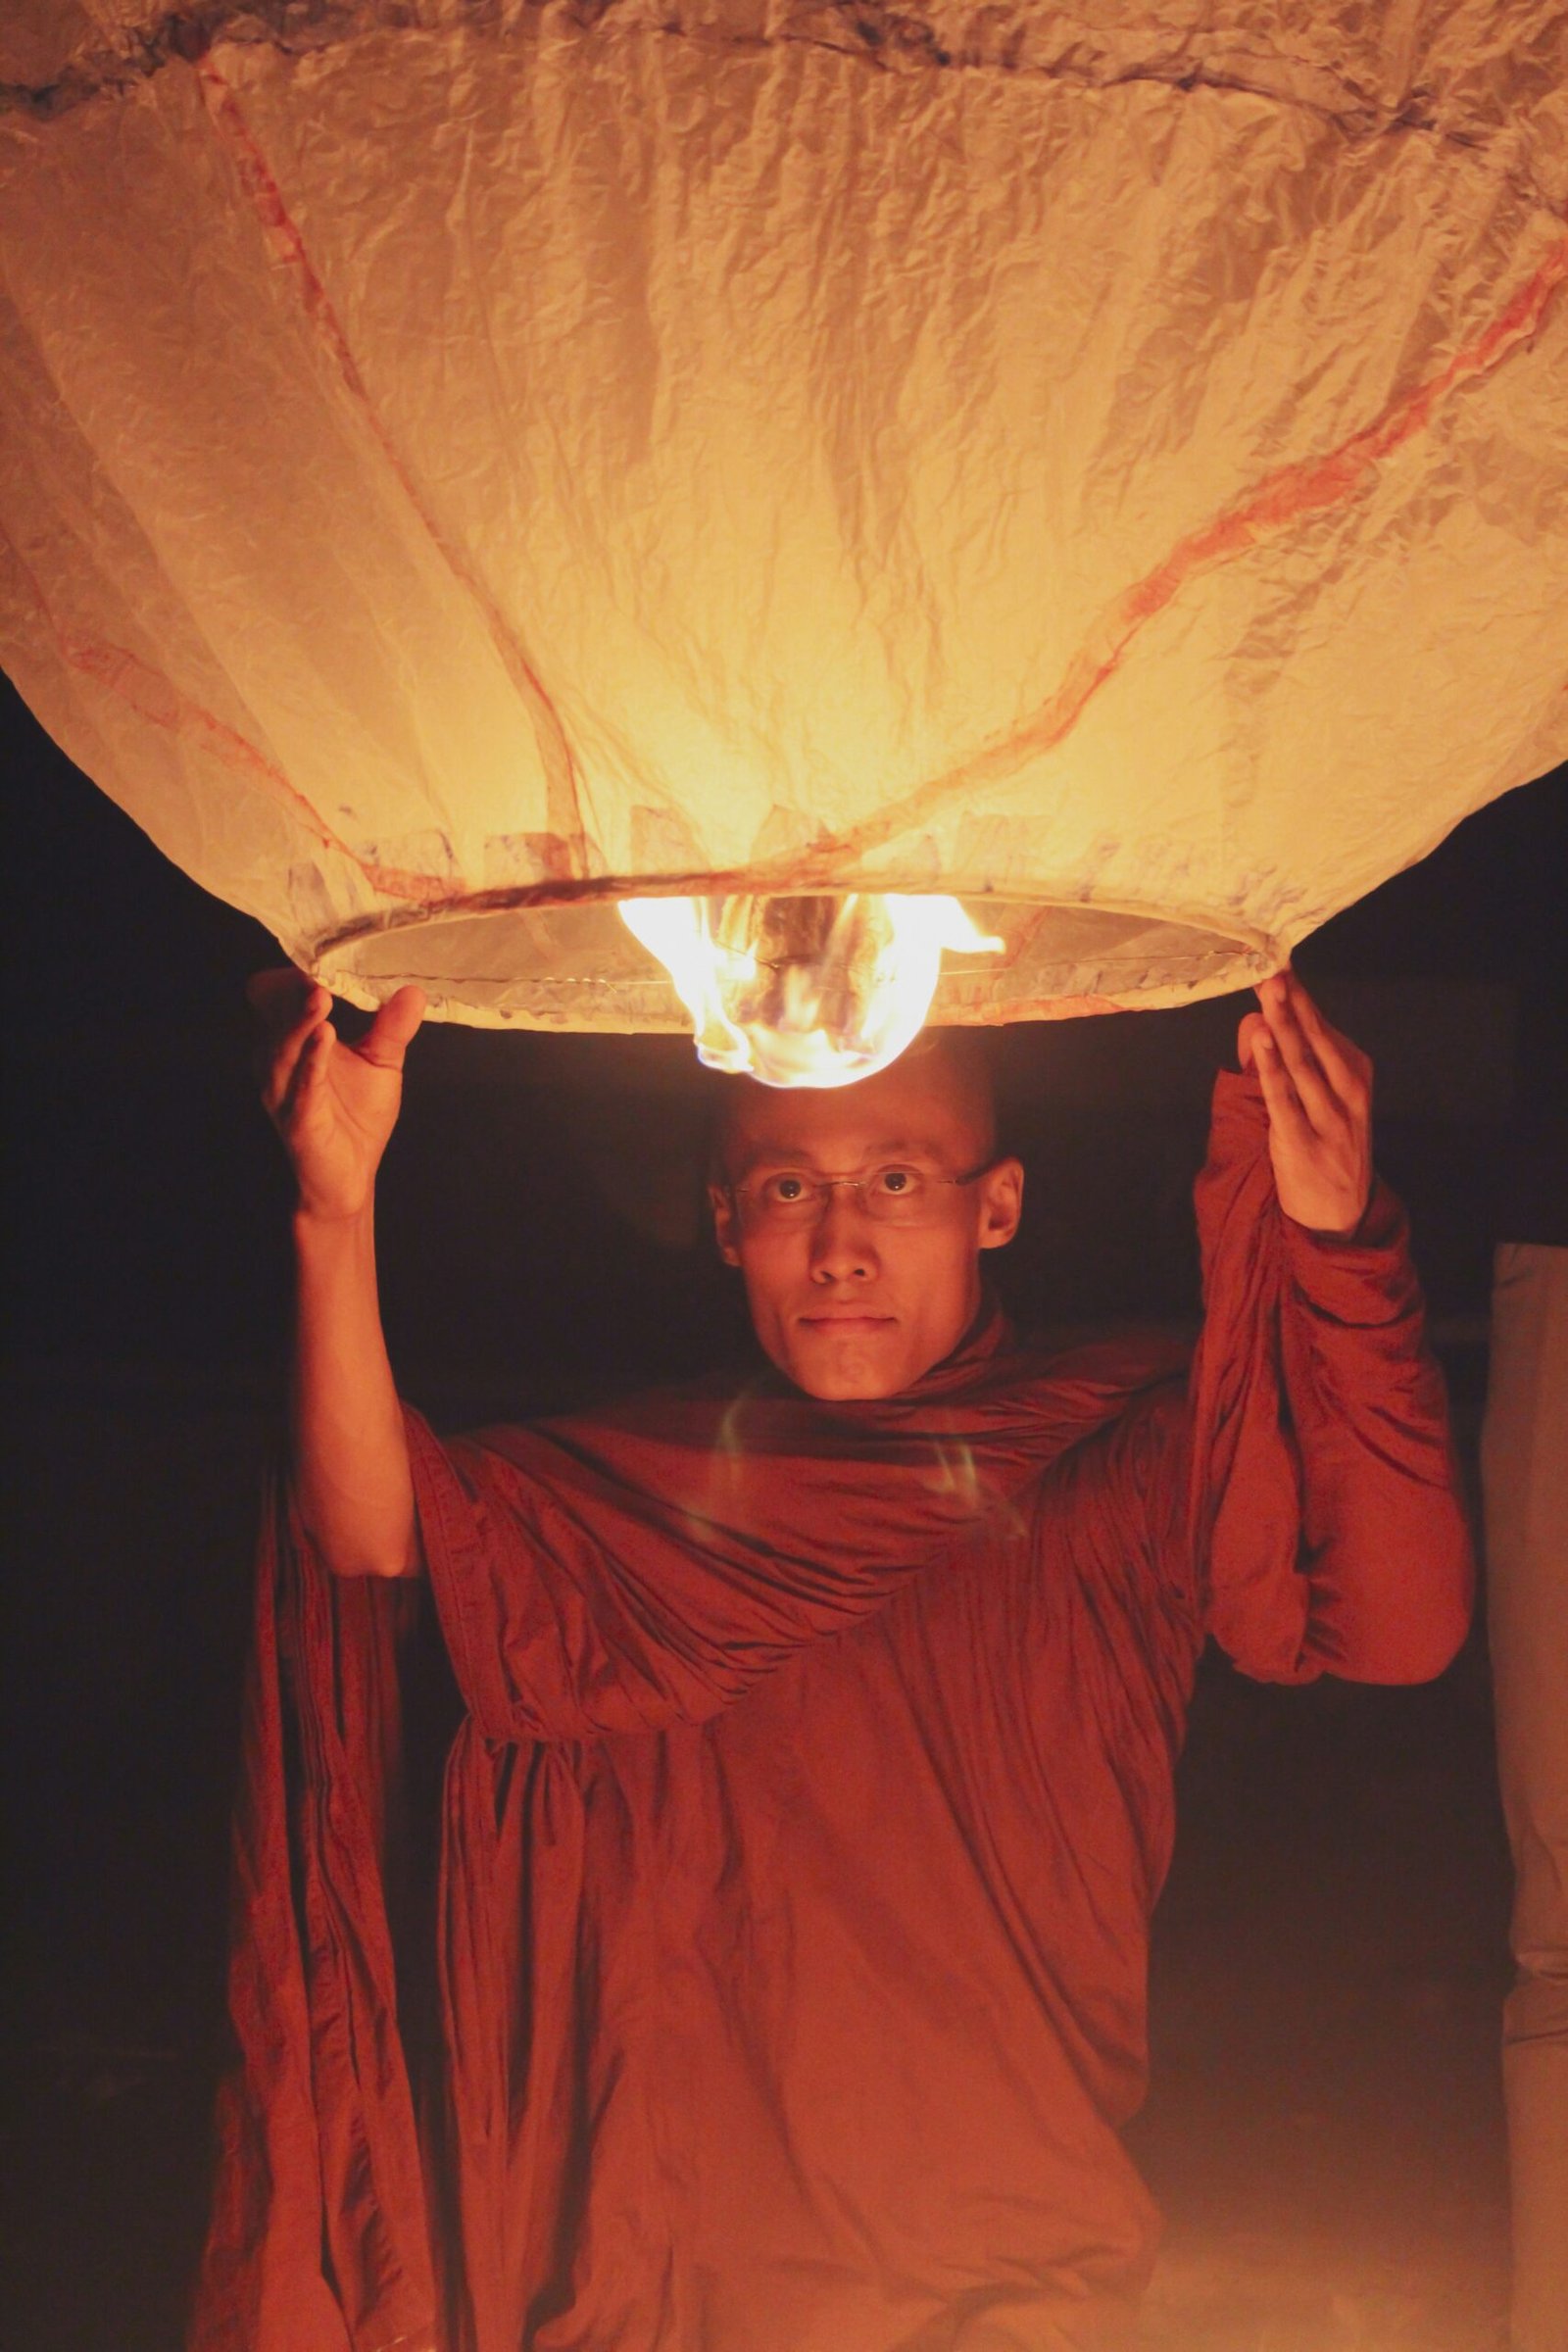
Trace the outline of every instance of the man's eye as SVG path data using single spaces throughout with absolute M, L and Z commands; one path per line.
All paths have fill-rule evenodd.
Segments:
M 871 1180 L 872 1189 L 887 1198 L 904 1198 L 918 1190 L 919 1181 L 915 1171 L 900 1167 L 888 1167 L 877 1171 Z
M 793 1174 L 778 1174 L 767 1179 L 761 1189 L 764 1200 L 780 1205 L 790 1205 L 798 1203 L 806 1198 L 807 1188 L 804 1178 Z

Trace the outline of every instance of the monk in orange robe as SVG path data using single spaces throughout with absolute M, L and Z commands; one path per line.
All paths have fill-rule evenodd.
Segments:
M 718 1247 L 745 1278 L 761 1368 L 592 1415 L 441 1444 L 398 1401 L 377 1314 L 370 1202 L 420 999 L 405 989 L 356 1048 L 333 1037 L 326 993 L 284 973 L 256 990 L 270 1030 L 267 1097 L 298 1177 L 299 1332 L 291 1457 L 264 1540 L 237 1860 L 231 2004 L 240 2056 L 220 2107 L 220 2180 L 192 2338 L 199 2352 L 1054 2352 L 1115 2342 L 1149 2275 L 1157 2219 L 1117 2135 L 1144 2093 L 1149 1923 L 1172 1848 L 1172 1780 L 1198 1655 L 1209 1633 L 1253 1676 L 1414 1682 L 1441 1672 L 1465 1634 L 1472 1576 L 1439 1373 L 1427 1349 L 1401 1209 L 1371 1172 L 1369 1065 L 1288 974 L 1265 984 L 1216 1094 L 1209 1156 L 1197 1190 L 1206 1318 L 1193 1357 L 1159 1340 L 1043 1351 L 1017 1340 L 986 1294 L 981 1265 L 1018 1227 L 1023 1170 L 997 1151 L 990 1103 L 962 1051 L 937 1036 L 858 1087 L 780 1094 L 734 1081 L 710 1190 Z M 399 1895 L 400 1659 L 422 1583 L 429 1589 L 466 1710 L 445 1767 L 436 1878 L 412 1906 Z M 438 1989 L 421 2033 L 406 1964 L 409 1914 L 432 1908 Z

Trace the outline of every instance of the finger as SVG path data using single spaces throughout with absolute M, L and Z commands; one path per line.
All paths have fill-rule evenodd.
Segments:
M 1253 1039 L 1255 1065 L 1270 1124 L 1285 1140 L 1302 1143 L 1311 1140 L 1314 1131 L 1304 1111 L 1276 1039 L 1265 1022 Z
M 1255 1066 L 1255 1047 L 1258 1035 L 1267 1033 L 1267 1024 L 1260 1012 L 1252 1011 L 1244 1016 L 1239 1027 L 1237 1041 L 1237 1052 L 1241 1069 L 1245 1072 Z
M 280 1036 L 297 1026 L 312 999 L 318 995 L 325 998 L 326 992 L 294 966 L 286 965 L 264 970 L 251 976 L 246 985 L 247 1001 L 262 1026 L 270 1033 Z
M 272 1115 L 285 1134 L 295 1125 L 312 1098 L 325 1083 L 325 1072 L 338 1040 L 330 1022 L 322 1019 L 308 1029 L 295 1050 Z
M 378 1010 L 370 1029 L 355 1049 L 362 1057 L 381 1068 L 402 1069 L 407 1047 L 422 1022 L 426 1005 L 424 993 L 416 984 L 406 984 Z
M 1258 991 L 1263 1015 L 1307 1118 L 1319 1132 L 1330 1132 L 1345 1115 L 1317 1061 L 1312 1046 L 1296 1014 L 1292 991 L 1283 978 Z
M 332 1002 L 326 989 L 309 984 L 292 1024 L 280 1033 L 266 1034 L 257 1059 L 264 1102 L 270 1113 L 276 1116 L 290 1093 L 301 1066 L 301 1058 L 314 1037 L 332 1034 L 327 1018 Z
M 1354 1112 L 1363 1109 L 1370 1096 L 1371 1064 L 1361 1050 L 1329 1023 L 1295 972 L 1289 975 L 1291 1000 L 1299 1026 L 1310 1044 L 1324 1075 L 1343 1103 Z

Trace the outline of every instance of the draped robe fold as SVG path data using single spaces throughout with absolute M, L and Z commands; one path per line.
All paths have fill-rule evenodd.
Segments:
M 1148 1926 L 1172 1846 L 1172 1777 L 1198 1654 L 1209 1632 L 1255 1677 L 1420 1681 L 1447 1662 L 1467 1624 L 1471 1571 L 1439 1374 L 1426 1348 L 1401 1210 L 1381 1185 L 1352 1243 L 1315 1240 L 1278 1211 L 1256 1086 L 1222 1077 L 1198 1202 L 1206 1311 L 1194 1357 L 1160 1339 L 1045 1353 L 1017 1345 L 995 1311 L 909 1393 L 887 1401 L 820 1404 L 768 1378 L 660 1395 L 609 1412 L 442 1445 L 409 1416 L 420 1528 L 436 1609 L 465 1707 L 442 1788 L 430 2063 L 416 2067 L 398 1879 L 399 1664 L 417 1592 L 324 1573 L 280 1492 L 264 1532 L 238 1829 L 230 2002 L 240 2058 L 220 2099 L 219 2182 L 192 2340 L 197 2352 L 1001 2352 L 1101 2342 L 1130 2310 L 1152 2257 L 1157 2220 L 1117 2135 L 1143 2096 Z

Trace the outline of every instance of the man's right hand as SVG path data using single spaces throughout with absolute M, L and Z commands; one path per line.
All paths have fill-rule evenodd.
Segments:
M 296 1177 L 301 1213 L 320 1221 L 352 1220 L 369 1208 L 379 1163 L 399 1114 L 405 1051 L 423 1018 L 426 998 L 416 986 L 405 985 L 377 1013 L 368 1033 L 356 1044 L 345 1044 L 330 1025 L 330 993 L 290 966 L 257 973 L 246 990 L 260 1027 L 258 1066 L 264 1103 L 282 1140 Z

